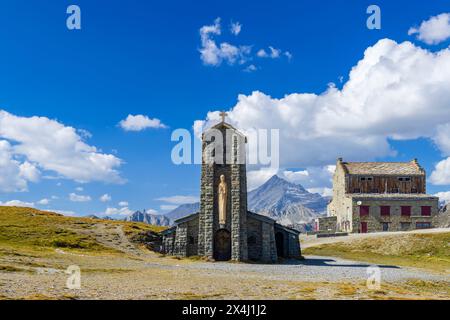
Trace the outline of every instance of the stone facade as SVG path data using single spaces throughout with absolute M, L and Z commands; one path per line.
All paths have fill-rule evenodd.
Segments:
M 337 217 L 335 216 L 331 216 L 327 217 L 322 217 L 315 219 L 315 231 L 319 232 L 320 233 L 336 233 L 337 231 Z
M 337 231 L 346 232 L 360 232 L 358 233 L 385 231 L 397 231 L 436 227 L 437 225 L 436 218 L 438 214 L 438 198 L 426 194 L 426 177 L 425 173 L 416 160 L 410 162 L 400 163 L 348 163 L 338 159 L 333 180 L 333 198 L 328 207 L 328 216 L 336 217 Z
M 183 257 L 196 255 L 205 257 L 212 260 L 257 261 L 273 263 L 280 257 L 297 258 L 301 256 L 298 231 L 278 225 L 273 219 L 247 211 L 247 189 L 245 155 L 245 149 L 246 137 L 227 123 L 222 122 L 203 133 L 200 208 L 199 212 L 175 221 L 176 227 L 166 230 L 163 234 L 163 252 Z M 223 175 L 228 189 L 225 224 L 221 224 L 219 220 L 217 187 L 220 182 L 220 175 Z

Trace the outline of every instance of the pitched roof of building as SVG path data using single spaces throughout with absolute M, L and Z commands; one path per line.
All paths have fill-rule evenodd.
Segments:
M 417 159 L 409 162 L 340 162 L 343 166 L 347 173 L 351 174 L 360 175 L 423 175 L 424 171 L 417 162 Z

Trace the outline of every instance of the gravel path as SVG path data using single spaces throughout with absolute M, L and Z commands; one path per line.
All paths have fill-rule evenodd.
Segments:
M 332 257 L 314 256 L 306 256 L 305 261 L 288 261 L 284 264 L 278 264 L 274 265 L 266 264 L 247 264 L 225 263 L 220 262 L 212 263 L 201 263 L 188 265 L 184 268 L 207 270 L 213 272 L 222 272 L 237 276 L 241 274 L 247 277 L 252 276 L 269 280 L 313 281 L 353 281 L 366 280 L 368 276 L 367 269 L 371 265 L 363 262 L 359 262 Z M 382 280 L 393 282 L 411 279 L 442 281 L 450 281 L 450 276 L 445 275 L 428 273 L 417 269 L 385 265 L 379 265 Z

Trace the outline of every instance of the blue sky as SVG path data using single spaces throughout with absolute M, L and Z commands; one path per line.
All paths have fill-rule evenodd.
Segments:
M 124 2 L 104 1 L 23 1 L 1 1 L 0 37 L 3 48 L 0 52 L 0 108 L 13 117 L 28 119 L 36 115 L 74 129 L 87 146 L 97 148 L 94 153 L 114 156 L 122 164 L 110 167 L 124 180 L 120 184 L 106 177 L 103 171 L 95 181 L 81 181 L 75 173 L 69 174 L 64 170 L 51 170 L 46 157 L 59 157 L 58 151 L 37 158 L 15 149 L 20 142 L 12 134 L 0 134 L 0 140 L 8 141 L 11 156 L 17 164 L 30 163 L 38 172 L 37 177 L 26 177 L 26 188 L 4 188 L 0 192 L 0 201 L 4 203 L 13 200 L 32 203 L 39 208 L 73 212 L 80 215 L 104 213 L 109 208 L 116 208 L 109 213 L 147 208 L 161 213 L 180 202 L 198 196 L 200 169 L 198 165 L 173 165 L 170 156 L 174 144 L 169 137 L 175 128 L 191 128 L 195 120 L 206 120 L 209 111 L 230 110 L 237 105 L 238 95 L 250 96 L 256 90 L 276 100 L 295 93 L 323 94 L 331 81 L 339 91 L 349 79 L 349 72 L 363 57 L 366 49 L 387 38 L 399 44 L 406 41 L 433 54 L 450 46 L 450 41 L 445 39 L 436 44 L 428 44 L 416 34 L 408 35 L 408 30 L 433 16 L 450 11 L 449 2 L 376 1 L 381 10 L 381 30 L 369 30 L 366 26 L 367 8 L 373 1 L 246 1 L 208 1 L 160 3 L 138 0 Z M 367 153 L 363 149 L 347 150 L 331 149 L 328 155 L 316 163 L 300 155 L 294 154 L 282 164 L 282 171 L 309 172 L 310 181 L 298 180 L 314 190 L 330 187 L 326 177 L 311 180 L 314 172 L 323 175 L 319 168 L 334 164 L 332 160 L 343 154 L 346 160 L 374 160 L 407 161 L 417 157 L 430 175 L 438 163 L 449 157 L 444 140 L 438 147 L 432 138 L 438 135 L 424 130 L 411 135 L 411 128 L 406 128 L 401 139 L 389 137 L 389 148 L 395 152 L 378 151 L 377 143 L 371 144 Z M 202 46 L 199 31 L 202 26 L 212 26 L 220 16 L 221 35 L 210 35 L 217 44 L 226 42 L 237 46 L 250 46 L 251 50 L 242 63 L 224 60 L 220 65 L 209 65 L 202 61 L 199 50 Z M 130 114 L 159 119 L 166 127 L 127 132 L 118 124 Z M 81 8 L 81 30 L 68 30 L 66 26 L 66 8 L 74 3 Z M 428 186 L 430 194 L 450 190 L 450 182 L 443 181 Z M 280 57 L 258 57 L 258 51 L 262 49 L 269 55 L 271 47 L 279 51 Z M 236 36 L 228 29 L 232 22 L 241 24 L 241 31 Z M 430 126 L 450 123 L 445 119 L 440 122 L 422 115 Z M 237 111 L 233 119 L 239 124 L 246 124 Z M 112 200 L 103 202 L 98 199 L 106 193 Z M 450 105 L 445 95 L 439 103 Z M 252 72 L 244 72 L 251 64 L 256 70 Z M 280 144 L 292 144 L 281 136 Z M 449 85 L 444 77 L 435 81 Z M 373 129 L 354 132 L 359 136 Z M 431 105 L 430 114 L 438 114 Z M 304 149 L 299 151 L 305 154 L 311 151 Z M 412 121 L 408 114 L 404 121 Z M 354 154 L 362 155 L 353 159 Z

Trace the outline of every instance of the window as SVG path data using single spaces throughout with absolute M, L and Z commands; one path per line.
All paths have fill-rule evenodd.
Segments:
M 389 229 L 389 223 L 382 223 L 382 231 L 388 231 Z
M 410 177 L 400 177 L 399 176 L 398 181 L 404 182 L 408 182 L 412 180 L 411 179 Z
M 380 208 L 380 212 L 381 216 L 390 216 L 390 206 L 381 206 Z
M 431 228 L 431 223 L 429 222 L 416 222 L 416 229 L 422 229 Z
M 369 215 L 370 207 L 368 206 L 360 206 L 360 216 L 367 216 Z
M 421 209 L 421 215 L 424 216 L 431 216 L 431 206 L 422 206 Z
M 401 216 L 411 216 L 411 206 L 401 206 Z
M 360 181 L 371 181 L 374 179 L 371 177 L 360 177 Z
M 193 236 L 189 236 L 188 239 L 188 243 L 191 245 L 195 244 L 195 238 Z

